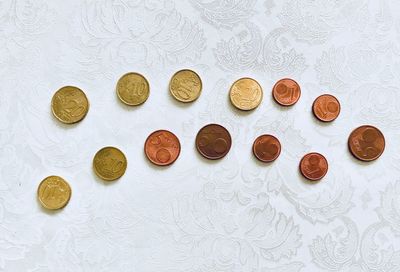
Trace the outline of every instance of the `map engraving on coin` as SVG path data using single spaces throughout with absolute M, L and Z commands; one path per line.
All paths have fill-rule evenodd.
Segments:
M 256 138 L 256 139 L 253 144 L 253 153 L 255 157 L 259 160 L 263 162 L 271 162 L 275 160 L 279 157 L 281 150 L 281 145 L 278 139 L 271 135 L 265 134 Z
M 157 130 L 149 135 L 145 143 L 144 150 L 146 155 L 150 162 L 156 165 L 161 166 L 165 166 L 170 165 L 176 161 L 180 153 L 181 146 L 179 140 L 176 135 L 169 131 L 165 130 Z
M 146 78 L 142 74 L 131 72 L 124 75 L 118 80 L 116 90 L 117 90 L 117 94 L 120 100 L 127 105 L 131 106 L 135 106 L 139 105 L 143 103 L 147 100 L 149 96 L 150 90 L 149 84 Z
M 257 81 L 251 78 L 241 78 L 234 82 L 231 87 L 229 95 L 232 104 L 237 108 L 241 110 L 246 110 L 244 111 L 252 110 L 259 106 L 262 100 L 263 96 L 263 92 L 261 87 Z
M 48 176 L 39 184 L 37 193 L 39 201 L 43 207 L 47 209 L 54 210 L 60 209 L 66 206 L 70 200 L 71 194 L 71 189 L 68 183 L 62 178 L 58 176 Z
M 315 100 L 312 107 L 313 112 L 316 118 L 324 122 L 330 122 L 334 120 L 339 116 L 340 110 L 340 104 L 337 98 L 331 95 L 327 94 L 323 94 L 315 99 Z
M 273 97 L 277 103 L 283 106 L 290 106 L 295 104 L 299 99 L 301 94 L 301 90 L 299 84 L 295 81 L 293 79 L 285 78 L 280 80 L 274 85 L 272 93 Z
M 177 72 L 173 75 L 170 82 L 169 87 L 170 92 L 175 99 L 181 102 L 191 102 L 196 100 L 200 96 L 202 88 L 202 82 L 200 77 L 197 73 L 193 71 L 188 69 L 184 69 Z
M 322 155 L 318 153 L 314 152 L 306 154 L 302 159 L 301 159 L 299 167 L 302 174 L 306 179 L 313 181 L 317 181 L 323 178 L 326 174 L 328 170 L 328 163 L 325 157 Z
M 372 161 L 377 159 L 381 156 L 384 151 L 385 147 L 385 140 L 384 136 L 381 131 L 377 128 L 369 125 L 363 125 L 353 130 L 348 139 L 348 146 L 350 150 L 354 157 L 362 161 Z
M 73 86 L 65 86 L 58 90 L 53 96 L 51 103 L 51 107 L 53 115 L 61 122 L 67 124 L 72 124 L 81 121 L 86 115 L 89 109 L 89 102 L 84 92 L 78 88 Z
M 231 147 L 232 142 L 231 137 L 227 129 L 220 125 L 216 124 L 209 124 L 200 129 L 196 137 L 196 147 L 199 153 L 204 157 L 211 160 L 215 160 L 223 158 L 229 151 Z
M 123 176 L 126 170 L 127 166 L 127 160 L 123 152 L 118 149 L 114 147 L 104 147 L 97 152 L 93 160 L 93 167 L 95 172 L 97 176 L 104 180 L 108 181 L 112 181 L 117 179 Z

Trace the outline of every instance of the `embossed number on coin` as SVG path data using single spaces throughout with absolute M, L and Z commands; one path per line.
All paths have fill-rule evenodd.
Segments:
M 87 98 L 84 92 L 77 87 L 69 86 L 65 86 L 58 90 L 53 96 L 51 103 L 51 108 L 54 115 L 58 120 L 64 123 L 69 124 L 75 123 L 81 121 L 86 115 L 89 109 L 89 103 Z
M 280 154 L 281 150 L 281 146 L 279 140 L 275 137 L 271 135 L 266 134 L 260 136 L 254 141 L 253 146 L 253 153 L 257 159 L 263 162 L 271 162 L 278 158 Z
M 191 70 L 185 69 L 177 72 L 172 76 L 169 87 L 170 92 L 175 99 L 182 102 L 191 102 L 197 99 L 200 95 L 202 88 L 202 83 L 201 79 L 198 74 Z
M 314 115 L 320 120 L 324 122 L 329 122 L 335 120 L 338 116 L 340 112 L 340 104 L 336 97 L 333 96 L 328 94 L 324 94 L 316 98 L 314 102 L 312 107 Z
M 118 80 L 117 87 L 117 94 L 120 100 L 124 103 L 128 105 L 133 106 L 139 105 L 145 102 L 149 96 L 150 90 L 149 84 L 146 78 L 142 75 L 138 73 L 132 72 L 124 75 Z
M 295 81 L 293 79 L 285 78 L 280 80 L 274 85 L 272 93 L 274 98 L 276 102 L 283 106 L 290 106 L 295 104 L 299 99 L 301 94 L 301 90 L 299 84 Z
M 109 181 L 115 180 L 121 177 L 125 173 L 127 166 L 127 161 L 125 156 L 122 151 L 114 147 L 105 147 L 97 152 L 93 160 L 93 166 L 94 170 L 98 177 L 104 180 Z
M 145 149 L 145 153 L 148 159 L 153 163 L 160 166 L 166 166 L 171 164 L 176 161 L 180 153 L 180 144 L 179 140 L 172 132 L 165 130 L 159 130 L 150 134 L 146 140 L 144 148 Z
M 328 163 L 325 157 L 322 155 L 318 153 L 312 152 L 314 153 L 309 153 L 304 156 L 301 161 L 299 167 L 301 172 L 304 177 L 310 180 L 315 181 L 322 179 L 326 174 L 328 170 Z
M 230 99 L 232 104 L 237 108 L 241 110 L 250 110 L 254 109 L 261 103 L 263 96 L 263 92 L 261 87 L 257 81 L 253 79 L 249 78 L 241 78 L 233 83 L 230 90 Z
M 60 209 L 66 206 L 70 200 L 71 194 L 71 189 L 68 183 L 62 178 L 58 176 L 49 176 L 44 179 L 40 184 L 37 192 L 39 201 L 44 208 L 53 210 Z
M 375 127 L 369 125 L 365 125 L 359 127 L 352 131 L 348 139 L 348 145 L 350 150 L 354 157 L 360 160 L 365 161 L 371 161 L 375 160 L 381 156 L 384 151 L 385 147 L 385 140 L 384 136 L 380 130 Z
M 216 124 L 209 124 L 200 129 L 196 137 L 196 147 L 200 154 L 204 157 L 208 159 L 214 160 L 223 158 L 229 151 L 232 143 L 230 134 L 223 126 Z

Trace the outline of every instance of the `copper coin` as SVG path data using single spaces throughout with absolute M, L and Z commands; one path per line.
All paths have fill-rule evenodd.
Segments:
M 326 122 L 330 122 L 336 119 L 338 116 L 340 112 L 340 104 L 336 97 L 333 96 L 328 94 L 323 94 L 315 99 L 315 100 L 312 107 L 315 117 L 321 121 Z
M 380 130 L 375 127 L 368 125 L 363 125 L 353 130 L 348 139 L 348 146 L 350 150 L 354 157 L 362 161 L 371 161 L 375 160 L 380 157 L 383 152 L 385 148 L 385 140 L 384 136 Z
M 266 134 L 258 137 L 256 139 L 253 144 L 253 153 L 257 159 L 263 162 L 271 162 L 278 158 L 280 154 L 281 150 L 281 146 L 279 140 L 275 137 L 271 135 Z
M 308 180 L 315 181 L 322 179 L 326 174 L 328 170 L 328 163 L 325 157 L 319 153 L 313 152 L 314 153 L 309 153 L 304 156 L 301 160 L 299 165 L 300 171 L 304 177 L 308 179 Z
M 176 135 L 169 131 L 165 130 L 157 130 L 149 135 L 145 142 L 144 149 L 146 155 L 149 160 L 153 163 L 159 166 L 166 166 L 174 163 L 177 159 L 180 153 L 181 148 L 179 140 Z
M 215 160 L 223 158 L 229 151 L 231 146 L 232 142 L 230 134 L 227 129 L 220 125 L 216 124 L 209 124 L 201 128 L 196 137 L 196 147 L 199 153 L 204 157 L 208 159 Z
M 290 106 L 295 104 L 299 99 L 301 94 L 301 90 L 299 84 L 295 81 L 293 79 L 285 78 L 280 80 L 274 85 L 272 93 L 274 98 L 276 102 L 283 106 Z

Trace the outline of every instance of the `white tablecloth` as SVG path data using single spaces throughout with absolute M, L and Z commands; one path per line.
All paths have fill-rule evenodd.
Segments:
M 400 47 L 400 2 L 395 0 L 368 1 L 364 0 L 337 1 L 325 0 L 189 0 L 102 0 L 36 1 L 1 0 L 0 9 L 0 271 L 169 271 L 261 271 L 400 271 Z M 51 114 L 50 103 L 53 92 L 65 85 L 75 85 L 84 90 L 90 101 L 90 111 L 83 121 L 75 125 L 62 125 Z M 354 159 L 347 150 L 347 138 L 352 129 L 363 124 L 376 125 L 386 136 L 386 149 L 381 158 L 371 163 L 362 163 Z M 197 132 L 204 124 L 217 122 L 231 131 L 233 143 L 230 153 L 222 160 L 214 162 L 206 161 L 195 151 L 194 140 Z M 180 156 L 171 167 L 163 168 L 150 165 L 142 151 L 147 136 L 156 129 L 169 129 L 180 138 L 182 149 Z M 96 151 L 107 145 L 119 147 L 128 157 L 128 170 L 120 180 L 110 183 L 100 181 L 92 172 L 92 159 Z M 49 212 L 41 208 L 36 197 L 37 185 L 47 175 L 60 175 L 70 183 L 72 190 L 71 202 L 60 212 Z M 151 94 L 146 103 L 138 107 L 127 107 L 117 100 L 115 85 L 120 76 L 129 71 L 137 71 L 146 76 L 151 86 Z M 264 88 L 264 101 L 253 112 L 239 112 L 230 105 L 228 94 L 231 83 L 243 76 L 255 78 Z M 203 81 L 203 92 L 195 103 L 184 105 L 174 100 L 168 92 L 169 80 L 173 73 L 182 68 L 197 70 Z M 315 185 L 305 182 L 298 172 L 299 159 L 310 150 L 325 154 L 329 163 L 328 175 Z M 280 138 L 283 150 L 278 160 L 270 164 L 261 164 L 252 157 L 251 148 L 254 139 L 265 132 Z M 271 91 L 273 84 L 282 77 L 293 77 L 302 87 L 302 96 L 295 106 L 283 109 L 272 100 Z M 311 115 L 312 101 L 323 92 L 338 96 L 342 106 L 342 113 L 334 123 L 322 124 Z

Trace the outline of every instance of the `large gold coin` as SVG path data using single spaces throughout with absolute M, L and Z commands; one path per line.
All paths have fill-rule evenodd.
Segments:
M 230 89 L 230 99 L 232 104 L 237 108 L 241 110 L 252 110 L 256 108 L 261 102 L 263 97 L 263 92 L 261 87 L 257 81 L 253 79 L 249 78 L 241 78 L 233 83 Z
M 71 194 L 71 189 L 68 183 L 62 178 L 58 176 L 49 176 L 44 179 L 40 184 L 37 191 L 39 201 L 44 208 L 52 210 L 60 209 L 66 206 L 70 200 Z
M 142 75 L 138 73 L 132 72 L 124 75 L 119 79 L 116 88 L 117 94 L 120 100 L 124 103 L 131 106 L 136 106 L 141 104 L 145 102 L 149 96 L 150 90 L 149 84 L 146 78 Z
M 95 172 L 97 176 L 104 180 L 108 181 L 112 181 L 117 179 L 124 175 L 127 167 L 127 160 L 123 152 L 118 149 L 114 147 L 105 147 L 97 152 L 93 160 L 93 167 Z
M 200 95 L 202 88 L 202 83 L 201 79 L 197 73 L 191 70 L 185 69 L 177 72 L 173 75 L 170 81 L 169 88 L 170 92 L 174 98 L 181 102 L 191 102 L 197 99 Z
M 89 109 L 89 103 L 87 98 L 84 92 L 78 88 L 73 86 L 65 86 L 58 90 L 53 96 L 51 103 L 51 108 L 54 115 L 58 120 L 66 124 L 70 124 L 78 122 L 83 119 L 86 115 Z

